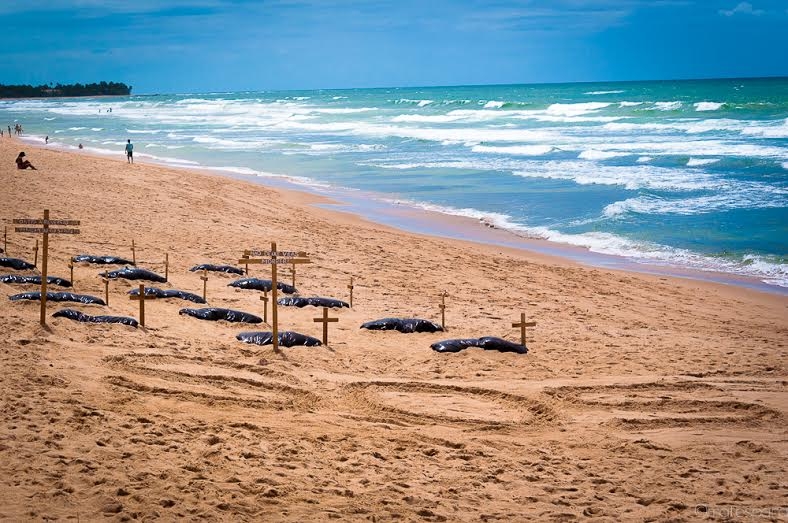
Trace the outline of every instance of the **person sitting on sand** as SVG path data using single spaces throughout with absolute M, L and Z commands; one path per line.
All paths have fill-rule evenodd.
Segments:
M 33 170 L 37 170 L 29 161 L 24 158 L 26 153 L 20 152 L 16 159 L 17 169 L 25 169 L 29 168 Z

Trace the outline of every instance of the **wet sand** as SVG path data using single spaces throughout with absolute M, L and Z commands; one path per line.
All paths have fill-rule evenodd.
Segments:
M 5 296 L 37 287 L 0 284 L 0 400 L 4 417 L 0 431 L 0 518 L 8 520 L 188 520 L 507 521 L 596 518 L 609 521 L 723 519 L 732 512 L 760 517 L 786 505 L 786 383 L 787 297 L 734 286 L 581 266 L 568 260 L 515 249 L 408 233 L 325 208 L 325 198 L 202 173 L 114 160 L 34 147 L 6 137 L 0 141 L 0 217 L 8 228 L 8 255 L 32 260 L 36 235 L 13 233 L 12 218 L 38 218 L 46 207 L 55 219 L 81 219 L 81 234 L 51 236 L 49 275 L 69 277 L 68 259 L 77 254 L 130 256 L 133 239 L 139 266 L 161 273 L 168 254 L 170 282 L 154 286 L 202 293 L 202 280 L 187 269 L 200 263 L 235 263 L 245 248 L 269 248 L 309 252 L 314 263 L 297 267 L 296 284 L 302 295 L 348 299 L 348 280 L 354 276 L 354 308 L 331 311 L 329 346 L 283 348 L 281 353 L 236 341 L 237 332 L 269 329 L 265 326 L 207 322 L 177 314 L 192 303 L 174 299 L 151 301 L 146 305 L 146 328 L 83 324 L 51 316 L 45 329 L 38 324 L 38 302 L 10 302 Z M 493 335 L 517 342 L 520 332 L 510 326 L 523 312 L 538 325 L 530 330 L 527 356 L 470 349 L 458 354 L 438 354 L 428 347 L 436 340 Z M 440 319 L 439 293 L 446 291 L 447 333 L 411 334 L 359 330 L 362 322 L 389 316 Z M 226 286 L 236 277 L 210 273 L 208 304 L 262 315 L 261 293 Z M 110 285 L 110 306 L 49 304 L 49 314 L 68 306 L 88 313 L 138 316 L 138 304 L 125 294 L 139 283 L 116 279 Z M 320 309 L 279 308 L 280 329 L 321 337 Z M 104 297 L 100 266 L 76 265 L 74 291 Z M 13 160 L 22 147 L 39 171 L 16 171 Z M 270 278 L 270 268 L 251 265 L 251 276 Z

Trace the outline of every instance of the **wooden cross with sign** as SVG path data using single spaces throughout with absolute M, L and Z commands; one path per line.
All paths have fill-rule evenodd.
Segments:
M 144 284 L 139 284 L 139 291 L 138 295 L 134 295 L 130 296 L 130 300 L 138 300 L 140 303 L 140 312 L 139 314 L 140 318 L 139 322 L 144 329 L 145 325 L 145 301 L 148 300 L 156 299 L 156 295 L 146 296 L 145 293 L 145 288 Z
M 319 322 L 323 323 L 323 337 L 322 342 L 324 346 L 328 346 L 328 322 L 337 322 L 340 320 L 337 318 L 328 318 L 328 308 L 323 306 L 323 313 L 322 317 L 318 318 L 313 318 L 313 322 Z
M 238 264 L 270 264 L 272 269 L 272 298 L 272 339 L 274 351 L 278 351 L 278 327 L 277 304 L 277 265 L 284 264 L 299 264 L 312 263 L 307 257 L 307 252 L 295 251 L 276 251 L 276 242 L 272 242 L 270 251 L 260 250 L 245 250 L 243 258 L 238 261 Z M 262 258 L 252 258 L 252 256 L 259 256 Z
M 532 327 L 536 326 L 536 322 L 526 322 L 525 317 L 525 313 L 521 313 L 520 319 L 520 323 L 512 323 L 512 327 L 515 328 L 519 327 L 521 330 L 521 341 L 523 346 L 526 347 L 526 327 Z
M 79 234 L 81 230 L 72 228 L 50 228 L 51 225 L 79 225 L 81 221 L 75 220 L 51 220 L 49 217 L 49 209 L 44 209 L 43 219 L 13 219 L 13 224 L 40 225 L 43 227 L 16 227 L 14 231 L 24 233 L 43 233 L 42 250 L 40 320 L 41 325 L 46 325 L 46 305 L 47 283 L 48 253 L 48 246 L 49 234 Z

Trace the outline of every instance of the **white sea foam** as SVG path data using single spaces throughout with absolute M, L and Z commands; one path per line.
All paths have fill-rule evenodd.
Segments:
M 645 163 L 649 162 L 653 160 L 653 158 L 648 156 L 639 156 L 637 160 L 638 163 Z
M 512 171 L 514 175 L 531 178 L 542 178 L 567 180 L 582 185 L 596 184 L 622 186 L 629 190 L 650 189 L 677 191 L 692 191 L 715 188 L 719 183 L 718 179 L 710 174 L 699 172 L 691 175 L 685 171 L 654 166 L 646 164 L 630 166 L 614 166 L 582 161 L 552 161 L 537 161 L 521 162 L 518 169 Z
M 762 122 L 753 123 L 743 128 L 740 132 L 744 135 L 753 136 L 758 136 L 766 138 L 788 138 L 788 119 L 786 119 L 781 122 L 766 123 Z
M 609 90 L 607 91 L 596 91 L 586 92 L 583 94 L 590 95 L 599 95 L 614 94 L 618 94 L 626 92 L 622 90 Z
M 91 128 L 90 130 L 95 132 L 99 132 L 103 130 L 103 128 Z
M 715 111 L 721 108 L 725 104 L 716 102 L 699 102 L 694 104 L 696 111 Z
M 504 103 L 503 101 L 489 101 L 485 103 L 483 107 L 486 109 L 496 108 L 500 108 L 503 107 Z
M 528 145 L 503 147 L 475 145 L 470 149 L 476 153 L 492 153 L 510 155 L 537 156 L 548 154 L 554 150 L 553 146 L 545 145 Z
M 633 107 L 638 106 L 643 104 L 643 102 L 638 102 L 622 101 L 619 103 L 619 107 Z
M 124 130 L 130 134 L 158 134 L 164 131 L 160 130 L 162 129 L 149 130 L 129 129 Z
M 68 130 L 71 131 L 78 131 L 88 129 L 85 127 L 69 127 Z
M 400 122 L 409 123 L 448 123 L 462 120 L 467 118 L 467 116 L 458 114 L 454 115 L 450 114 L 440 115 L 403 114 L 402 114 L 392 118 L 391 121 L 396 123 Z
M 608 151 L 602 151 L 593 149 L 582 151 L 578 156 L 578 158 L 589 160 L 603 160 L 612 158 L 616 157 L 627 156 L 631 153 L 627 153 Z
M 709 165 L 721 161 L 717 158 L 690 158 L 686 164 L 689 167 L 696 167 L 700 166 Z
M 680 109 L 682 107 L 682 103 L 679 101 L 672 101 L 668 102 L 654 102 L 654 108 L 658 110 L 665 111 L 672 111 Z
M 44 117 L 44 120 L 47 121 L 51 121 L 56 119 L 56 117 Z
M 433 100 L 423 99 L 415 99 L 401 98 L 393 103 L 402 104 L 414 104 L 420 107 L 422 107 L 433 103 Z
M 603 215 L 607 217 L 614 217 L 629 213 L 657 215 L 695 215 L 740 209 L 781 208 L 788 205 L 788 196 L 784 191 L 775 191 L 773 187 L 761 183 L 745 182 L 730 184 L 721 191 L 715 194 L 680 199 L 651 196 L 642 196 L 612 203 L 604 208 Z
M 570 104 L 556 103 L 551 105 L 547 108 L 546 113 L 551 115 L 572 116 L 578 116 L 597 111 L 611 105 L 611 103 L 597 102 L 588 102 L 584 103 L 578 103 Z

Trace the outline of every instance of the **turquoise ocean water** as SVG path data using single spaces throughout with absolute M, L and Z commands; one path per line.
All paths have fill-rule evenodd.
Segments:
M 317 190 L 357 197 L 481 219 L 516 234 L 576 246 L 646 264 L 750 277 L 780 290 L 788 288 L 788 78 L 577 84 L 526 85 L 147 95 L 118 98 L 0 100 L 0 124 L 22 123 L 27 140 L 39 143 L 48 135 L 50 146 L 75 149 L 80 142 L 89 152 L 120 156 L 127 138 L 133 140 L 136 158 L 187 167 L 204 167 L 264 180 L 283 179 Z

